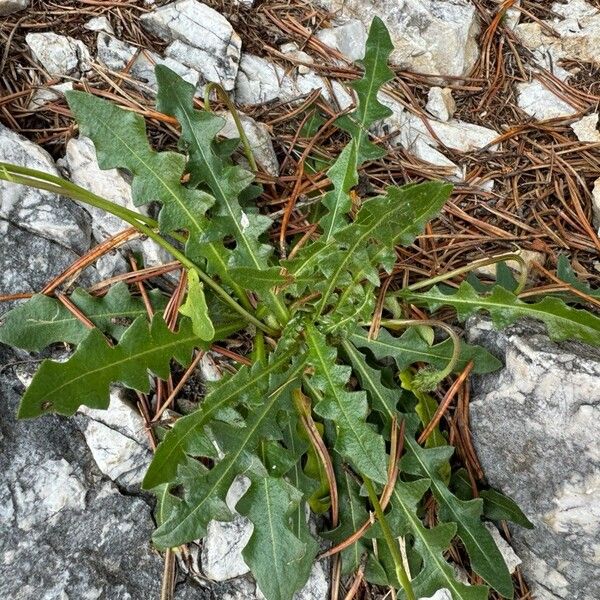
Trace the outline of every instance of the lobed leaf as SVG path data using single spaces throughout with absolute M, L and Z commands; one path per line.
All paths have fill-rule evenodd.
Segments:
M 412 292 L 407 290 L 400 297 L 411 303 L 427 306 L 433 312 L 443 306 L 450 306 L 456 310 L 458 318 L 463 321 L 469 316 L 483 310 L 489 313 L 495 326 L 501 329 L 522 318 L 532 318 L 543 322 L 546 326 L 550 338 L 556 341 L 574 339 L 596 346 L 600 345 L 600 318 L 590 312 L 570 307 L 558 298 L 548 297 L 534 303 L 526 303 L 504 288 L 495 286 L 489 295 L 479 294 L 468 282 L 463 282 L 453 294 L 445 294 L 437 286 L 426 292 Z
M 215 328 L 210 318 L 209 311 L 204 293 L 203 284 L 200 282 L 198 274 L 195 270 L 188 270 L 188 293 L 185 303 L 180 307 L 179 312 L 191 319 L 193 331 L 201 340 L 208 341 L 212 340 L 215 335 Z
M 350 341 L 359 348 L 365 348 L 371 351 L 376 359 L 380 360 L 389 357 L 393 358 L 399 371 L 402 371 L 414 363 L 421 362 L 431 365 L 437 369 L 442 369 L 447 366 L 451 358 L 453 350 L 452 340 L 448 338 L 437 344 L 429 345 L 415 328 L 409 328 L 400 336 L 394 336 L 382 327 L 376 339 L 369 339 L 368 333 L 365 329 L 357 327 L 349 337 Z M 479 374 L 488 373 L 498 369 L 503 365 L 498 359 L 481 346 L 471 345 L 462 340 L 459 360 L 455 368 L 455 373 L 463 370 L 469 361 L 473 361 L 474 365 L 473 372 Z
M 351 373 L 351 368 L 336 363 L 337 351 L 327 344 L 325 337 L 312 325 L 307 325 L 305 331 L 306 341 L 309 349 L 308 364 L 316 370 L 310 379 L 311 384 L 323 395 L 314 408 L 315 412 L 323 418 L 331 420 L 337 427 L 336 450 L 362 473 L 381 484 L 387 480 L 385 443 L 382 436 L 376 433 L 365 421 L 369 410 L 365 391 L 351 392 L 346 389 Z
M 89 329 L 59 301 L 51 297 L 36 293 L 31 299 L 3 315 L 0 327 L 0 342 L 29 351 L 40 351 L 51 344 L 58 342 L 78 345 L 89 333 Z M 118 283 L 111 288 L 104 297 L 94 297 L 81 288 L 77 288 L 70 296 L 70 301 L 103 332 L 118 340 L 134 319 L 147 314 L 143 301 L 139 298 L 131 295 L 126 284 Z M 166 300 L 160 292 L 156 290 L 148 293 L 154 310 L 161 310 L 166 305 Z
M 237 474 L 244 473 L 252 477 L 266 477 L 267 471 L 255 451 L 261 439 L 279 437 L 281 433 L 277 425 L 277 414 L 287 400 L 289 388 L 298 378 L 305 364 L 301 360 L 284 374 L 272 378 L 266 394 L 260 394 L 260 404 L 253 405 L 243 425 L 216 420 L 211 423 L 211 430 L 219 449 L 223 455 L 213 468 L 205 470 L 203 474 L 196 473 L 193 478 L 182 479 L 185 489 L 184 498 L 176 505 L 167 522 L 156 530 L 153 539 L 159 547 L 175 547 L 205 536 L 207 523 L 212 519 L 227 520 L 231 517 L 225 501 L 226 495 Z
M 242 553 L 245 560 L 257 582 L 260 589 L 269 600 L 291 600 L 293 596 L 306 582 L 318 548 L 316 542 L 307 543 L 297 536 L 291 524 L 291 515 L 302 503 L 302 493 L 283 479 L 271 477 L 264 477 L 252 481 L 250 488 L 237 504 L 236 509 L 253 523 L 254 527 L 252 535 Z M 302 577 L 297 576 L 302 572 Z
M 132 189 L 134 203 L 139 206 L 154 201 L 160 202 L 163 206 L 159 214 L 160 230 L 167 233 L 180 229 L 186 229 L 194 239 L 198 239 L 204 231 L 205 220 L 203 216 L 214 200 L 210 195 L 200 190 L 189 189 L 180 184 L 187 162 L 185 156 L 174 152 L 156 152 L 150 146 L 143 117 L 133 112 L 122 109 L 110 102 L 81 91 L 68 91 L 65 95 L 79 125 L 82 134 L 92 139 L 96 150 L 99 165 L 101 169 L 123 168 L 133 174 Z
M 107 408 L 109 403 L 109 388 L 112 383 L 120 383 L 144 393 L 150 392 L 149 372 L 163 379 L 167 379 L 170 372 L 170 362 L 173 358 L 185 367 L 190 363 L 193 349 L 201 345 L 201 341 L 193 331 L 189 319 L 182 320 L 179 331 L 171 332 L 159 312 L 149 325 L 144 317 L 137 318 L 123 335 L 118 345 L 112 346 L 98 329 L 91 330 L 72 356 L 65 362 L 44 360 L 23 397 L 19 410 L 19 418 L 35 417 L 48 412 L 71 415 L 82 405 L 94 408 Z

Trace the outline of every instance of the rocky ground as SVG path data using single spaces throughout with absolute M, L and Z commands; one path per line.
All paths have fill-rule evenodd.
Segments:
M 518 247 L 532 268 L 533 286 L 560 289 L 551 274 L 560 253 L 568 253 L 579 276 L 597 286 L 600 215 L 600 133 L 597 128 L 600 97 L 600 1 L 536 2 L 525 0 L 321 0 L 318 4 L 253 0 L 103 1 L 0 0 L 0 160 L 64 175 L 80 185 L 134 210 L 128 178 L 120 172 L 99 170 L 91 141 L 78 135 L 62 93 L 67 89 L 88 89 L 146 116 L 152 140 L 158 148 L 175 144 L 174 124 L 153 110 L 154 64 L 166 64 L 200 89 L 206 82 L 219 82 L 244 113 L 243 119 L 265 186 L 263 209 L 278 217 L 294 202 L 300 207 L 327 183 L 320 175 L 295 185 L 304 172 L 303 154 L 312 135 L 301 133 L 306 108 L 315 105 L 332 119 L 355 101 L 347 83 L 356 77 L 370 19 L 377 14 L 387 23 L 396 47 L 393 57 L 397 76 L 381 96 L 394 113 L 375 133 L 389 149 L 387 157 L 367 167 L 361 185 L 368 193 L 392 182 L 444 176 L 457 185 L 443 216 L 400 259 L 398 273 L 407 278 L 454 269 L 485 254 Z M 137 599 L 158 597 L 163 560 L 151 547 L 152 499 L 139 491 L 140 477 L 152 453 L 142 420 L 131 400 L 115 389 L 109 412 L 84 411 L 71 421 L 54 417 L 20 424 L 14 417 L 18 398 L 39 358 L 1 347 L 0 352 L 0 589 L 3 599 Z M 498 335 L 484 319 L 468 324 L 467 335 L 503 359 L 504 370 L 471 381 L 470 426 L 483 470 L 491 485 L 515 498 L 537 528 L 503 530 L 519 558 L 510 555 L 521 600 L 597 600 L 600 596 L 600 353 L 583 345 L 553 343 L 533 324 L 521 324 Z M 47 193 L 0 183 L 0 294 L 8 295 L 0 313 L 31 292 L 39 291 L 77 259 L 124 228 L 119 221 Z M 241 517 L 230 524 L 213 523 L 202 547 L 193 546 L 181 557 L 176 598 L 261 598 L 239 553 L 249 528 Z M 122 251 L 116 249 L 85 270 L 79 282 L 91 287 L 130 268 Z M 328 564 L 317 564 L 298 600 L 320 600 L 329 597 Z M 338 151 L 341 139 L 331 126 L 324 125 L 310 151 L 326 157 Z M 170 261 L 151 241 L 133 240 L 127 247 L 143 254 L 146 267 Z M 201 365 L 198 381 L 218 374 L 219 358 Z M 288 231 L 302 230 L 302 214 L 291 211 Z M 216 102 L 228 121 L 224 136 L 237 136 L 230 114 Z M 162 273 L 162 285 L 169 286 L 169 273 Z

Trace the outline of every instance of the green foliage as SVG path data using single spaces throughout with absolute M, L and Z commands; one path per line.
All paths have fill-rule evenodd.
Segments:
M 521 318 L 530 318 L 542 321 L 546 326 L 549 336 L 556 341 L 574 339 L 593 345 L 600 345 L 600 318 L 588 311 L 572 308 L 559 298 L 547 297 L 535 303 L 529 303 L 521 300 L 511 292 L 499 286 L 495 286 L 490 294 L 479 294 L 468 282 L 463 282 L 455 292 L 448 294 L 435 287 L 426 292 L 412 292 L 408 290 L 400 296 L 408 302 L 427 306 L 432 312 L 444 306 L 455 308 L 458 318 L 462 321 L 471 315 L 481 311 L 489 313 L 495 326 L 502 329 Z
M 72 414 L 82 405 L 106 409 L 111 385 L 117 383 L 151 395 L 150 375 L 167 380 L 174 361 L 186 368 L 196 349 L 203 349 L 243 328 L 253 342 L 252 363 L 213 383 L 195 411 L 156 424 L 160 442 L 143 482 L 144 489 L 154 491 L 158 497 L 156 545 L 161 548 L 176 547 L 204 536 L 209 521 L 233 518 L 225 499 L 234 479 L 244 474 L 251 485 L 235 508 L 253 522 L 254 532 L 242 553 L 267 600 L 289 600 L 306 582 L 319 545 L 306 518 L 307 507 L 320 516 L 330 508 L 337 485 L 339 521 L 318 535 L 339 545 L 357 531 L 375 510 L 378 520 L 341 552 L 342 571 L 349 575 L 364 563 L 367 580 L 401 589 L 399 598 L 430 596 L 443 586 L 455 600 L 484 600 L 490 587 L 507 599 L 513 596 L 511 577 L 483 519 L 510 520 L 527 528 L 532 525 L 513 501 L 492 490 L 483 490 L 477 499 L 456 462 L 441 421 L 422 446 L 417 440 L 438 409 L 437 394 L 425 394 L 423 383 L 434 384 L 473 363 L 474 374 L 490 373 L 501 363 L 482 347 L 466 344 L 450 328 L 451 338 L 435 340 L 434 328 L 413 322 L 401 301 L 435 310 L 451 306 L 460 320 L 481 311 L 489 313 L 495 325 L 502 328 L 525 316 L 542 321 L 554 340 L 575 339 L 599 345 L 600 317 L 568 304 L 583 301 L 577 296 L 547 297 L 534 303 L 519 299 L 511 272 L 501 266 L 495 287 L 464 280 L 457 289 L 425 282 L 390 293 L 387 300 L 406 330 L 400 335 L 387 331 L 385 319 L 377 337 L 368 337 L 383 274 L 393 272 L 397 245 L 410 246 L 442 209 L 452 190 L 448 183 L 430 182 L 388 187 L 375 197 L 359 198 L 355 190 L 363 163 L 383 157 L 385 150 L 370 139 L 369 129 L 390 112 L 377 98 L 382 86 L 394 77 L 386 62 L 393 47 L 382 21 L 375 19 L 368 34 L 363 76 L 352 84 L 357 94 L 357 108 L 336 123 L 350 140 L 335 162 L 318 158 L 307 161 L 308 172 L 328 168 L 330 187 L 305 219 L 320 226 L 318 239 L 311 239 L 288 260 L 279 259 L 268 233 L 273 221 L 259 212 L 255 199 L 262 193 L 251 172 L 232 162 L 236 142 L 219 140 L 223 118 L 194 108 L 194 88 L 164 66 L 157 67 L 158 110 L 175 118 L 181 126 L 180 152 L 156 152 L 148 142 L 143 118 L 83 92 L 69 92 L 68 100 L 83 133 L 94 140 L 101 169 L 122 168 L 132 175 L 135 204 L 159 203 L 159 220 L 141 219 L 65 182 L 64 194 L 114 211 L 172 253 L 187 271 L 187 289 L 173 331 L 162 318 L 167 298 L 157 290 L 148 292 L 155 316 L 149 320 L 145 303 L 121 283 L 99 298 L 77 288 L 70 296 L 71 303 L 95 326 L 92 330 L 57 299 L 39 294 L 2 317 L 0 341 L 33 352 L 59 342 L 76 348 L 66 363 L 44 360 L 22 400 L 19 416 L 31 417 L 50 412 Z M 394 426 L 403 425 L 403 455 L 385 514 L 376 498 L 388 482 Z M 487 585 L 468 586 L 456 580 L 449 551 L 458 539 L 468 555 L 470 567 Z M 598 293 L 577 279 L 566 259 L 559 259 L 559 277 L 584 295 Z M 313 135 L 324 121 L 314 108 L 304 132 Z M 29 182 L 61 181 L 38 172 Z M 12 178 L 8 166 L 1 165 L 0 178 Z M 398 561 L 400 540 L 406 561 Z

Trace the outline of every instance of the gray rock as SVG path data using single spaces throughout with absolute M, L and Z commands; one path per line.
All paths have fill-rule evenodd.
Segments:
M 392 61 L 401 67 L 422 73 L 455 76 L 467 75 L 477 60 L 479 53 L 477 39 L 479 24 L 476 10 L 473 4 L 467 0 L 375 0 L 368 2 L 364 0 L 320 0 L 321 5 L 344 16 L 359 19 L 368 28 L 374 16 L 379 16 L 388 27 L 395 49 L 392 55 Z
M 586 143 L 596 143 L 600 142 L 600 131 L 597 129 L 599 118 L 598 112 L 584 117 L 577 121 L 571 124 L 571 128 L 574 132 L 579 141 Z
M 78 255 L 72 251 L 41 237 L 36 236 L 0 218 L 0 237 L 2 241 L 2 250 L 0 254 L 0 294 L 9 294 L 38 292 L 52 279 L 58 275 L 77 259 Z M 0 315 L 14 306 L 13 302 L 0 304 Z
M 84 28 L 88 30 L 97 32 L 102 31 L 112 35 L 114 35 L 114 30 L 107 17 L 103 15 L 92 18 L 84 24 Z
M 243 105 L 251 105 L 262 104 L 277 99 L 281 92 L 281 82 L 284 76 L 284 70 L 279 66 L 264 58 L 247 53 L 245 53 L 241 56 L 235 90 L 236 102 Z
M 25 9 L 29 7 L 30 0 L 0 0 L 0 16 L 5 16 Z
M 500 372 L 475 378 L 471 403 L 471 424 L 475 445 L 490 484 L 515 499 L 535 526 L 532 531 L 516 527 L 512 529 L 512 545 L 523 562 L 522 569 L 535 597 L 541 600 L 594 600 L 599 597 L 600 565 L 600 547 L 598 543 L 600 532 L 600 350 L 577 343 L 556 344 L 550 341 L 540 325 L 526 323 L 515 325 L 500 333 L 495 331 L 488 320 L 477 319 L 468 326 L 469 340 L 483 345 L 505 360 L 506 367 Z
M 357 19 L 350 19 L 347 23 L 335 27 L 323 29 L 318 32 L 316 37 L 328 46 L 338 51 L 345 56 L 348 60 L 352 62 L 360 60 L 364 57 L 367 35 L 367 31 L 363 22 Z
M 50 240 L 78 253 L 83 253 L 89 249 L 91 237 L 89 214 L 71 200 L 52 193 L 0 180 L 0 218 L 9 221 L 20 228 Z M 48 153 L 37 145 L 0 124 L 0 161 L 36 169 L 54 175 L 60 175 L 53 161 Z
M 209 81 L 220 83 L 226 91 L 234 88 L 241 52 L 241 41 L 227 20 L 215 10 L 195 0 L 179 0 L 143 15 L 140 19 L 142 25 L 149 31 L 170 44 L 165 54 L 200 72 L 203 77 Z
M 31 111 L 36 111 L 48 103 L 56 101 L 63 97 L 65 92 L 73 89 L 73 82 L 67 82 L 59 84 L 37 89 L 33 94 L 31 100 L 26 108 Z
M 452 95 L 452 90 L 449 88 L 431 87 L 428 93 L 428 101 L 426 105 L 426 110 L 437 119 L 441 121 L 446 122 L 450 120 L 456 110 L 456 104 Z
M 79 40 L 51 32 L 27 33 L 26 42 L 35 58 L 39 61 L 50 76 L 70 76 L 78 78 L 91 68 L 91 58 L 87 47 Z
M 284 54 L 292 60 L 299 62 L 296 66 L 299 74 L 308 74 L 311 70 L 310 65 L 314 64 L 314 60 L 310 55 L 305 52 L 300 50 L 298 45 L 294 42 L 290 42 L 281 45 L 279 49 Z M 305 64 L 299 64 L 301 63 L 307 63 Z
M 145 206 L 136 207 L 133 202 L 130 181 L 116 169 L 101 170 L 98 164 L 93 142 L 87 137 L 69 139 L 65 157 L 58 162 L 64 169 L 70 180 L 97 195 L 135 212 L 147 214 Z M 115 216 L 100 209 L 90 207 L 89 212 L 91 216 L 93 236 L 98 243 L 110 236 L 114 235 L 129 227 L 127 223 Z M 171 256 L 151 239 L 129 241 L 123 248 L 143 255 L 145 266 L 153 266 L 165 263 L 171 260 Z M 101 277 L 109 277 L 129 269 L 119 252 L 103 257 L 97 265 Z
M 211 521 L 207 528 L 207 534 L 203 541 L 202 556 L 202 569 L 205 576 L 214 581 L 223 581 L 244 575 L 250 571 L 242 556 L 242 551 L 252 534 L 253 526 L 249 520 L 235 512 L 235 506 L 248 489 L 250 482 L 246 477 L 238 477 L 234 481 L 227 494 L 226 501 L 229 508 L 235 515 L 231 522 Z
M 154 68 L 158 64 L 166 66 L 182 77 L 186 81 L 197 87 L 202 78 L 197 71 L 184 65 L 170 57 L 163 58 L 155 52 L 142 51 L 137 47 L 122 41 L 105 32 L 100 32 L 97 39 L 97 52 L 98 60 L 112 71 L 122 71 L 129 65 L 129 75 L 145 84 L 151 92 L 156 93 L 158 87 Z
M 530 116 L 538 120 L 544 120 L 571 116 L 577 113 L 577 109 L 572 106 L 545 86 L 541 81 L 535 79 L 531 81 L 517 84 L 518 106 L 526 113 Z
M 241 123 L 256 161 L 268 174 L 275 176 L 279 176 L 279 162 L 275 153 L 270 133 L 266 125 L 258 122 L 244 114 L 240 114 Z M 232 114 L 228 112 L 220 115 L 225 118 L 225 124 L 219 134 L 226 138 L 239 138 L 239 133 Z
M 0 597 L 16 600 L 72 598 L 85 599 L 130 600 L 159 597 L 162 560 L 149 543 L 153 525 L 150 506 L 143 497 L 125 495 L 99 471 L 74 420 L 51 416 L 31 421 L 16 421 L 15 415 L 21 390 L 9 367 L 17 356 L 0 346 L 0 364 L 4 367 L 0 374 L 0 425 L 2 450 L 0 459 Z M 199 600 L 210 597 L 208 593 L 187 584 L 178 589 L 177 598 Z

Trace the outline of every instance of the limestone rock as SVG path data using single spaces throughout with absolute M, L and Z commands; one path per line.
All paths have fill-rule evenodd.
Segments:
M 343 16 L 358 19 L 368 28 L 374 16 L 379 16 L 388 27 L 395 49 L 392 55 L 392 61 L 400 67 L 422 73 L 438 75 L 458 76 L 467 75 L 476 62 L 479 53 L 477 41 L 477 36 L 480 28 L 475 7 L 467 0 L 374 0 L 370 2 L 363 0 L 321 0 L 320 3 L 326 8 Z
M 54 245 L 58 244 L 77 253 L 82 253 L 88 250 L 90 246 L 91 235 L 89 215 L 72 200 L 58 196 L 52 193 L 0 180 L 0 219 L 5 219 L 20 228 L 52 241 Z M 37 145 L 0 124 L 0 161 L 40 170 L 53 175 L 60 175 L 50 155 Z M 52 270 L 52 265 L 46 265 L 43 270 L 48 271 Z M 44 261 L 44 256 L 37 256 L 35 260 Z
M 599 117 L 600 116 L 596 113 L 583 117 L 583 118 L 571 124 L 571 128 L 579 140 L 580 141 L 586 143 L 596 143 L 600 142 L 600 132 L 597 128 Z
M 87 416 L 85 420 L 79 420 L 86 443 L 99 470 L 110 479 L 121 486 L 138 490 L 152 456 L 145 430 L 145 425 L 138 411 L 126 402 L 123 389 L 115 388 L 111 391 L 109 408 L 105 410 L 91 409 L 83 406 L 79 412 Z
M 510 573 L 513 574 L 518 566 L 522 564 L 521 560 L 517 555 L 511 545 L 504 539 L 495 525 L 489 522 L 485 522 L 484 525 L 490 533 L 499 550 Z
M 99 167 L 93 142 L 89 138 L 81 137 L 68 140 L 65 158 L 60 163 L 71 181 L 84 188 L 125 208 L 143 214 L 148 214 L 144 206 L 136 207 L 133 202 L 130 181 L 116 169 L 103 170 Z M 92 228 L 94 237 L 98 243 L 130 226 L 117 217 L 97 208 L 89 207 L 89 212 L 92 219 Z M 129 242 L 128 247 L 135 252 L 141 252 L 146 266 L 162 264 L 170 260 L 170 256 L 151 239 Z M 101 275 L 107 277 L 128 269 L 123 259 L 116 255 L 112 257 L 103 257 L 105 260 L 97 266 L 103 266 Z
M 126 43 L 105 32 L 100 32 L 97 41 L 97 52 L 99 61 L 113 71 L 122 71 L 129 64 L 129 74 L 134 78 L 146 84 L 153 93 L 157 92 L 158 86 L 154 70 L 157 64 L 166 66 L 192 85 L 197 86 L 201 80 L 200 74 L 195 70 L 170 57 L 162 57 L 156 53 L 142 50 L 132 45 Z
M 330 28 L 323 29 L 318 32 L 316 37 L 328 46 L 338 51 L 346 57 L 349 61 L 354 62 L 360 60 L 364 57 L 367 35 L 367 31 L 363 22 L 357 19 L 352 19 L 342 25 Z
M 452 90 L 449 88 L 432 87 L 429 91 L 428 96 L 428 101 L 426 105 L 426 109 L 432 116 L 441 121 L 446 122 L 453 116 L 456 109 L 456 104 L 452 95 Z
M 578 111 L 546 87 L 538 80 L 532 80 L 531 82 L 517 83 L 518 103 L 519 107 L 532 117 L 538 120 L 544 120 L 570 116 Z
M 30 0 L 0 0 L 0 16 L 4 16 L 26 9 L 30 5 Z
M 550 55 L 553 63 L 557 63 L 564 58 L 582 62 L 590 62 L 600 66 L 600 9 L 585 0 L 571 0 L 565 4 L 561 2 L 554 2 L 551 7 L 552 12 L 557 15 L 554 19 L 544 21 L 545 29 L 541 24 L 536 22 L 523 23 L 515 27 L 515 33 L 521 43 L 538 55 Z M 550 35 L 548 28 L 555 31 L 558 35 Z
M 238 477 L 234 481 L 226 496 L 226 501 L 229 508 L 235 515 L 232 521 L 228 522 L 211 521 L 207 528 L 207 534 L 203 541 L 202 556 L 202 568 L 205 575 L 210 579 L 216 581 L 225 581 L 248 573 L 249 569 L 243 559 L 242 554 L 243 549 L 252 535 L 253 525 L 247 518 L 235 513 L 235 506 L 248 489 L 250 482 L 246 477 Z
M 50 76 L 58 77 L 69 76 L 78 78 L 91 68 L 91 58 L 87 47 L 79 40 L 51 32 L 27 33 L 26 42 L 35 58 L 39 61 Z
M 234 86 L 241 54 L 241 41 L 227 20 L 215 10 L 196 0 L 179 0 L 143 15 L 140 19 L 142 25 L 149 31 L 170 44 L 166 51 L 166 55 L 198 71 L 206 80 L 219 83 L 227 90 L 232 90 Z
M 88 30 L 93 31 L 99 32 L 101 31 L 113 35 L 115 34 L 114 30 L 107 17 L 103 15 L 92 18 L 84 24 L 84 28 Z
M 292 59 L 301 63 L 309 63 L 307 64 L 298 64 L 297 67 L 298 73 L 303 74 L 308 74 L 311 70 L 309 64 L 314 64 L 314 59 L 310 55 L 305 52 L 300 50 L 298 46 L 294 41 L 280 46 L 280 51 Z
M 108 598 L 127 600 L 158 597 L 163 566 L 161 557 L 151 548 L 149 541 L 154 526 L 150 507 L 142 497 L 124 494 L 98 470 L 74 420 L 49 415 L 36 420 L 16 421 L 15 414 L 22 389 L 8 367 L 0 371 L 0 437 L 2 445 L 0 456 L 0 597 L 15 600 L 95 599 Z M 186 584 L 178 587 L 177 600 L 208 600 L 210 593 Z M 0 345 L 0 365 L 6 366 L 16 360 L 16 355 Z
M 535 526 L 533 530 L 512 527 L 512 545 L 523 562 L 522 569 L 535 597 L 544 600 L 575 598 L 579 600 L 595 600 L 598 596 L 600 565 L 598 539 L 600 528 L 600 349 L 576 343 L 552 343 L 541 325 L 521 322 L 498 334 L 487 319 L 474 319 L 468 326 L 468 341 L 483 345 L 505 360 L 505 368 L 499 372 L 474 378 L 471 406 L 471 425 L 475 446 L 490 484 L 515 500 Z
M 271 136 L 266 125 L 258 122 L 246 115 L 240 113 L 240 119 L 255 159 L 260 166 L 269 174 L 275 176 L 279 176 L 279 162 L 274 150 Z M 238 138 L 239 134 L 232 114 L 228 112 L 220 115 L 225 118 L 225 124 L 219 135 L 229 139 Z
M 33 94 L 31 100 L 26 108 L 31 111 L 36 111 L 48 103 L 58 100 L 63 97 L 65 92 L 73 89 L 73 82 L 67 82 L 37 89 Z
M 251 105 L 262 104 L 277 99 L 281 91 L 281 81 L 284 75 L 283 69 L 264 58 L 247 53 L 245 53 L 241 56 L 235 90 L 235 95 L 237 103 L 244 105 Z

